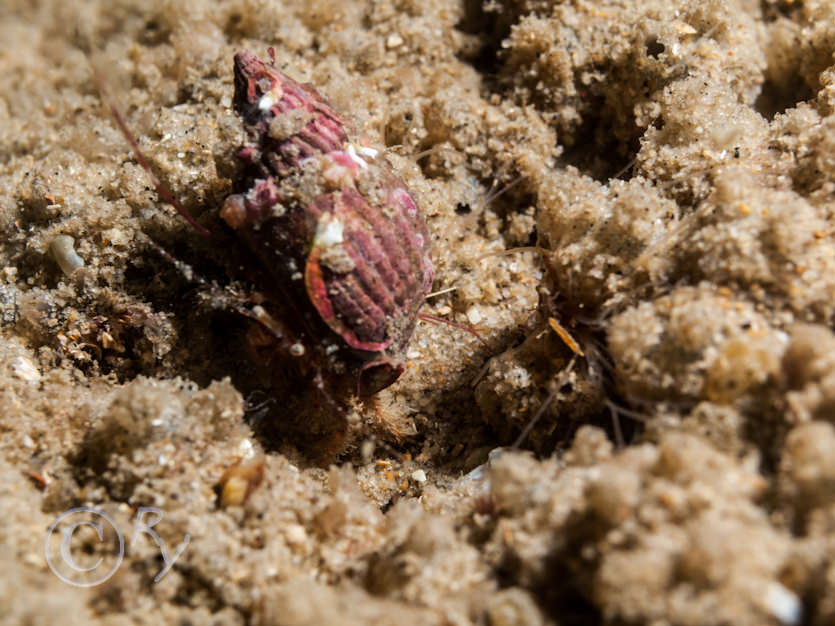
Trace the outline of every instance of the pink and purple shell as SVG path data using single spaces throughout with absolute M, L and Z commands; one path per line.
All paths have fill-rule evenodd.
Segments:
M 364 393 L 373 393 L 393 382 L 403 370 L 403 355 L 414 330 L 420 306 L 431 287 L 434 270 L 429 257 L 429 235 L 415 199 L 380 151 L 354 138 L 349 126 L 317 91 L 294 80 L 244 50 L 235 56 L 235 107 L 245 124 L 249 139 L 238 154 L 247 168 L 243 192 L 229 197 L 220 215 L 242 237 L 274 277 L 277 293 L 293 301 L 293 307 L 305 316 L 314 311 L 338 339 L 326 338 L 345 353 Z

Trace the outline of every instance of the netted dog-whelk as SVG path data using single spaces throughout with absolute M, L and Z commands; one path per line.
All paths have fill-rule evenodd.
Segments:
M 238 153 L 246 168 L 240 192 L 227 198 L 220 215 L 262 262 L 275 284 L 266 289 L 286 300 L 300 322 L 291 331 L 305 335 L 302 345 L 325 356 L 327 371 L 354 377 L 359 395 L 371 395 L 393 383 L 404 370 L 404 354 L 414 330 L 420 307 L 432 283 L 434 271 L 429 255 L 429 238 L 426 225 L 414 197 L 381 152 L 356 137 L 347 123 L 312 86 L 302 85 L 249 52 L 241 51 L 234 58 L 235 91 L 234 107 L 242 119 L 249 137 Z M 286 320 L 281 320 L 281 328 L 272 331 L 282 339 Z

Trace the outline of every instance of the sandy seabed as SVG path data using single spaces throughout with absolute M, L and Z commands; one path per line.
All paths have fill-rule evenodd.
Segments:
M 817 1 L 604 2 L 376 0 L 336 3 L 332 0 L 44 1 L 0 0 L 0 558 L 0 621 L 4 624 L 179 624 L 258 625 L 835 624 L 835 3 Z M 263 56 L 273 45 L 279 69 L 320 89 L 390 160 L 420 201 L 432 236 L 436 281 L 424 312 L 476 327 L 485 342 L 449 326 L 420 323 L 409 348 L 407 372 L 374 400 L 333 412 L 285 359 L 260 365 L 247 346 L 248 321 L 219 305 L 212 291 L 164 257 L 160 248 L 226 292 L 253 289 L 249 260 L 217 212 L 241 175 L 236 153 L 245 133 L 232 107 L 232 55 L 243 48 Z M 111 118 L 95 83 L 95 66 L 157 174 L 214 238 L 204 239 L 163 202 Z M 113 526 L 79 525 L 61 554 L 59 532 L 47 539 L 50 524 L 75 506 L 105 514 L 124 537 L 123 561 Z

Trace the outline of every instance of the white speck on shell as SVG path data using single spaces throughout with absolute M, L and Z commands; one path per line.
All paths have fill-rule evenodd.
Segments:
M 358 150 L 360 154 L 370 158 L 376 158 L 379 153 L 379 151 L 375 149 L 370 147 L 360 146 Z
M 343 232 L 343 226 L 339 220 L 330 215 L 324 215 L 319 220 L 313 243 L 314 247 L 326 248 L 340 244 L 344 241 Z
M 357 150 L 354 144 L 349 143 L 345 151 L 348 156 L 363 169 L 368 168 L 368 164 L 357 152 Z M 368 150 L 361 147 L 360 150 L 361 153 L 365 154 L 364 150 Z M 376 150 L 370 149 L 374 152 L 374 156 L 376 156 Z M 366 154 L 366 156 L 372 156 L 367 154 Z
M 266 92 L 259 100 L 258 105 L 259 111 L 266 112 L 270 110 L 276 102 L 272 93 L 273 92 Z

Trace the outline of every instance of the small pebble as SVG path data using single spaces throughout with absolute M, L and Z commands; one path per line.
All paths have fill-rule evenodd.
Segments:
M 36 382 L 40 380 L 41 375 L 36 366 L 28 359 L 24 357 L 18 356 L 12 361 L 11 366 L 12 374 L 18 378 L 30 382 Z
M 307 533 L 304 527 L 298 524 L 290 524 L 285 528 L 284 533 L 287 542 L 292 545 L 300 545 L 306 542 L 307 538 Z
M 389 49 L 393 49 L 401 46 L 404 42 L 403 38 L 397 34 L 392 34 L 387 38 L 386 43 L 386 47 Z
M 483 319 L 480 311 L 476 306 L 472 306 L 467 310 L 466 315 L 470 324 L 475 325 L 479 323 Z
M 792 625 L 799 623 L 803 615 L 801 600 L 791 591 L 779 583 L 773 582 L 766 587 L 765 595 L 766 603 L 771 613 L 783 624 Z

